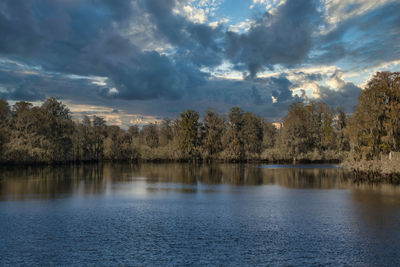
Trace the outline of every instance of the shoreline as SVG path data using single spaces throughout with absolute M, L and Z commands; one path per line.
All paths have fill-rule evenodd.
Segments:
M 63 166 L 76 165 L 97 164 L 112 163 L 116 164 L 123 163 L 135 164 L 146 163 L 158 163 L 162 164 L 167 163 L 180 163 L 203 164 L 211 164 L 215 163 L 220 164 L 224 163 L 239 164 L 286 164 L 290 165 L 309 164 L 341 164 L 341 160 L 337 159 L 323 160 L 319 160 L 303 159 L 295 161 L 291 160 L 279 160 L 257 159 L 230 160 L 214 159 L 197 159 L 193 160 L 181 159 L 138 159 L 136 160 L 99 160 L 77 161 L 64 161 L 42 162 L 0 162 L 0 166 Z
M 392 166 L 392 171 L 378 161 L 364 161 L 328 160 L 318 160 L 302 159 L 295 162 L 292 160 L 257 160 L 253 159 L 241 160 L 191 160 L 177 160 L 171 159 L 145 160 L 121 160 L 113 161 L 109 160 L 93 161 L 78 161 L 56 162 L 4 162 L 0 163 L 0 168 L 15 167 L 22 167 L 26 168 L 35 167 L 56 167 L 79 166 L 99 165 L 108 164 L 168 164 L 175 163 L 199 165 L 206 164 L 260 164 L 271 165 L 275 164 L 290 165 L 324 164 L 336 164 L 342 168 L 354 174 L 354 176 L 351 180 L 355 183 L 372 183 L 376 184 L 381 183 L 388 183 L 398 185 L 400 184 L 400 172 L 395 170 L 396 166 Z M 383 167 L 386 167 L 383 171 Z

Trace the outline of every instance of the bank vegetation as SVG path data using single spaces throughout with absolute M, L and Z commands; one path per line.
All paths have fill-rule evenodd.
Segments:
M 4 164 L 27 163 L 61 163 L 111 161 L 141 161 L 250 162 L 260 161 L 271 162 L 339 162 L 365 176 L 365 173 L 380 173 L 397 177 L 400 172 L 399 156 L 400 148 L 400 73 L 378 72 L 362 91 L 354 114 L 347 116 L 342 108 L 335 109 L 322 102 L 294 103 L 290 106 L 286 116 L 278 127 L 253 113 L 244 111 L 236 106 L 227 114 L 222 115 L 209 109 L 201 119 L 199 113 L 193 110 L 187 110 L 174 120 L 166 119 L 160 122 L 143 126 L 133 125 L 126 131 L 116 126 L 108 126 L 103 118 L 95 116 L 87 117 L 78 122 L 73 120 L 69 109 L 55 98 L 48 98 L 40 107 L 24 101 L 18 102 L 11 106 L 4 100 L 0 100 L 0 162 Z

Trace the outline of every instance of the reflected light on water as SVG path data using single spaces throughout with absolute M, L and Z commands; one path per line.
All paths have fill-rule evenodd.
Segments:
M 324 266 L 400 266 L 400 233 L 398 223 L 400 219 L 400 189 L 396 186 L 385 184 L 376 185 L 352 183 L 352 174 L 334 166 L 309 165 L 306 169 L 295 166 L 271 166 L 227 164 L 203 165 L 179 164 L 106 164 L 101 165 L 13 168 L 1 168 L 0 173 L 0 235 L 2 242 L 0 249 L 0 266 L 35 266 L 50 265 L 75 266 L 90 263 L 94 265 L 153 266 L 179 265 L 188 266 L 196 265 L 261 266 L 275 265 Z
M 164 192 L 180 192 L 184 193 L 234 191 L 236 186 L 274 186 L 297 189 L 326 189 L 351 190 L 356 193 L 363 192 L 370 195 L 376 194 L 388 196 L 381 199 L 398 203 L 398 196 L 400 192 L 400 187 L 387 184 L 354 184 L 351 180 L 351 174 L 335 165 L 310 165 L 306 168 L 289 165 L 245 165 L 229 164 L 207 165 L 173 164 L 142 164 L 138 165 L 120 164 L 108 164 L 104 165 L 93 165 L 53 167 L 29 167 L 25 169 L 11 167 L 2 169 L 0 173 L 0 199 L 4 200 L 41 198 L 45 199 L 63 197 L 70 195 L 110 195 L 120 194 L 145 197 L 149 195 Z

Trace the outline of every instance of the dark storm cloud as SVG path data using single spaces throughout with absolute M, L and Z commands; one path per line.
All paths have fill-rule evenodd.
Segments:
M 288 0 L 285 4 L 280 6 L 275 14 L 266 13 L 247 33 L 239 34 L 232 32 L 227 32 L 227 54 L 234 63 L 242 63 L 246 65 L 252 78 L 264 67 L 271 68 L 275 64 L 291 65 L 301 63 L 307 56 L 313 44 L 312 39 L 312 34 L 320 22 L 320 16 L 315 1 L 309 0 Z
M 384 5 L 379 8 L 369 11 L 361 15 L 345 20 L 337 25 L 335 29 L 317 38 L 315 50 L 319 51 L 318 56 L 311 57 L 311 62 L 328 64 L 333 63 L 341 59 L 345 59 L 352 63 L 360 64 L 364 67 L 377 65 L 383 62 L 394 60 L 400 58 L 400 24 L 400 2 L 392 2 Z
M 354 108 L 357 104 L 357 98 L 360 94 L 361 88 L 357 86 L 352 83 L 346 83 L 341 86 L 335 90 L 331 88 L 324 86 L 320 86 L 319 88 L 320 100 L 331 106 L 336 107 L 343 107 L 346 112 L 350 113 L 354 112 Z
M 206 75 L 189 66 L 182 68 L 178 65 L 174 64 L 168 57 L 155 52 L 145 52 L 130 58 L 129 62 L 107 63 L 107 69 L 114 86 L 118 89 L 119 93 L 114 97 L 125 99 L 149 99 L 161 97 L 168 98 L 180 98 L 191 86 L 195 87 L 199 84 L 203 83 Z M 108 97 L 108 94 L 102 91 L 103 97 Z
M 251 96 L 253 100 L 253 103 L 257 105 L 260 105 L 264 103 L 264 102 L 259 91 L 256 86 L 253 85 L 251 91 Z
M 174 106 L 181 112 L 188 108 L 193 108 L 201 112 L 205 112 L 208 108 L 212 108 L 218 112 L 225 113 L 231 108 L 235 106 L 239 106 L 245 110 L 253 112 L 265 117 L 273 120 L 285 116 L 288 106 L 294 102 L 304 101 L 305 97 L 300 97 L 296 95 L 292 96 L 292 89 L 293 85 L 284 74 L 280 76 L 276 77 L 249 79 L 241 81 L 236 81 L 220 79 L 211 80 L 197 91 L 195 95 L 186 95 L 182 102 Z M 273 96 L 276 98 L 276 102 L 271 101 Z
M 18 100 L 35 101 L 40 100 L 44 100 L 45 96 L 38 87 L 35 86 L 34 83 L 42 83 L 41 79 L 33 75 L 27 75 L 9 70 L 10 69 L 0 68 L 0 98 Z M 28 80 L 26 76 L 30 76 Z
M 292 91 L 289 89 L 291 85 L 291 82 L 284 76 L 282 76 L 278 78 L 271 77 L 269 81 L 269 85 L 272 89 L 273 87 L 272 96 L 279 102 L 286 101 L 291 99 L 292 97 Z
M 0 93 L 0 98 L 16 100 L 31 101 L 39 101 L 45 99 L 45 95 L 40 91 L 37 88 L 24 85 L 20 85 L 16 86 L 11 87 L 13 88 L 9 88 L 5 91 Z
M 180 47 L 187 47 L 190 45 L 200 45 L 204 47 L 207 47 L 213 44 L 217 31 L 203 24 L 195 24 L 180 16 L 178 16 L 172 12 L 176 4 L 176 0 L 166 0 L 162 1 L 156 0 L 148 0 L 143 2 L 146 9 L 151 16 L 153 21 L 157 27 L 159 33 L 171 43 Z
M 36 22 L 34 20 L 30 4 L 26 1 L 21 1 L 5 0 L 0 3 L 0 31 L 1 35 L 0 42 L 0 54 L 28 53 L 40 43 L 40 36 L 38 32 L 36 32 L 35 27 Z
M 267 68 L 273 69 L 277 65 L 289 68 L 307 63 L 313 67 L 313 63 L 329 64 L 344 58 L 363 66 L 400 58 L 400 3 L 395 2 L 342 22 L 332 31 L 318 36 L 319 26 L 323 25 L 321 2 L 314 0 L 288 0 L 273 12 L 262 15 L 246 33 L 226 32 L 222 25 L 214 29 L 206 24 L 195 23 L 173 11 L 185 0 L 142 0 L 122 1 L 100 0 L 1 0 L 0 5 L 0 97 L 16 100 L 42 100 L 50 95 L 78 103 L 118 107 L 126 111 L 173 117 L 187 108 L 201 111 L 210 107 L 224 113 L 235 105 L 264 116 L 275 118 L 284 116 L 289 105 L 295 101 L 303 101 L 307 96 L 292 96 L 292 90 L 307 82 L 322 82 L 328 74 L 293 72 L 270 78 L 256 78 L 257 73 Z M 320 99 L 335 106 L 345 106 L 348 111 L 356 103 L 360 88 L 340 80 L 338 88 L 319 86 Z M 224 60 L 234 63 L 234 69 L 251 75 L 242 81 L 218 79 L 200 70 L 204 67 L 211 70 Z M 354 5 L 347 8 L 348 12 L 358 7 Z M 297 76 L 291 81 L 287 78 Z
M 98 100 L 97 90 L 99 89 L 99 85 L 93 84 L 93 80 L 80 77 L 67 77 L 58 73 L 50 72 L 41 72 L 24 65 L 18 65 L 12 62 L 0 62 L 0 98 L 15 100 L 38 101 L 43 100 L 48 96 L 54 96 L 64 99 L 85 101 L 97 99 Z
M 0 30 L 2 34 L 0 41 L 0 56 L 40 66 L 46 71 L 87 76 L 96 76 L 109 77 L 108 85 L 116 87 L 119 93 L 110 95 L 104 87 L 97 90 L 100 96 L 127 99 L 151 99 L 160 97 L 171 98 L 178 98 L 204 82 L 207 75 L 197 69 L 199 65 L 215 65 L 220 63 L 220 52 L 215 40 L 218 31 L 205 25 L 194 24 L 171 12 L 176 1 L 121 1 L 116 4 L 109 1 L 94 0 L 90 1 L 57 1 L 39 0 L 33 1 L 7 0 L 0 3 Z M 147 31 L 156 31 L 155 35 L 164 36 L 167 41 L 178 47 L 174 59 L 155 51 L 145 51 L 136 45 L 129 34 L 131 19 L 143 15 L 143 13 L 149 14 L 157 27 L 150 27 Z
M 194 23 L 184 18 L 173 13 L 173 9 L 177 3 L 175 0 L 166 0 L 162 1 L 156 0 L 148 0 L 143 2 L 144 9 L 150 14 L 151 20 L 157 27 L 157 33 L 167 41 L 177 47 L 177 53 L 176 57 L 182 60 L 188 60 L 198 66 L 215 66 L 220 64 L 222 59 L 222 46 L 217 40 L 223 36 L 221 27 L 215 29 L 203 24 Z
M 67 55 L 79 56 L 71 52 L 77 53 L 89 43 L 111 29 L 111 21 L 121 24 L 126 20 L 131 9 L 128 1 L 122 1 L 117 5 L 112 5 L 107 1 L 61 1 L 39 0 L 28 1 L 20 0 L 4 0 L 0 5 L 0 26 L 2 37 L 0 40 L 0 53 L 4 55 L 15 55 L 36 58 L 42 55 L 51 55 L 64 49 Z

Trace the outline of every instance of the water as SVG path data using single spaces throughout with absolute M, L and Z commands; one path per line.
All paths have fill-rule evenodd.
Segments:
M 195 166 L 184 164 L 144 164 L 140 165 L 89 165 L 81 167 L 0 168 L 0 266 L 64 266 L 164 266 L 168 265 L 283 266 L 339 266 L 343 265 L 360 266 L 400 266 L 400 187 L 389 185 L 352 184 L 345 170 L 328 165 L 288 166 L 229 165 Z

